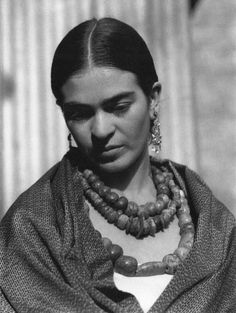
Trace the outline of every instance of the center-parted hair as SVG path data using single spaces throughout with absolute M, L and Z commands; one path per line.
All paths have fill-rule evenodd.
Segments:
M 139 84 L 146 95 L 149 95 L 154 82 L 159 81 L 157 76 L 152 57 L 142 37 L 130 26 L 118 20 L 111 18 L 103 18 L 99 20 L 93 19 L 84 22 L 75 27 L 68 33 L 57 47 L 53 60 L 51 74 L 51 86 L 54 95 L 59 102 L 63 100 L 61 94 L 62 87 L 68 79 L 76 73 L 94 67 L 109 67 L 131 72 L 136 75 Z

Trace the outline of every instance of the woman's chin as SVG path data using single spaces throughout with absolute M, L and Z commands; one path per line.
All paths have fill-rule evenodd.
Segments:
M 117 173 L 122 171 L 127 167 L 123 164 L 120 164 L 122 163 L 117 161 L 119 160 L 115 160 L 113 161 L 101 162 L 97 163 L 96 161 L 96 166 L 98 170 L 108 174 L 109 173 Z
M 130 163 L 127 159 L 128 158 L 121 157 L 117 157 L 119 158 L 102 158 L 94 159 L 93 162 L 94 166 L 96 167 L 98 171 L 109 174 L 115 173 L 119 173 L 125 170 L 129 167 Z
M 98 156 L 96 157 L 90 158 L 91 162 L 96 169 L 103 174 L 113 174 L 124 173 L 134 166 L 138 163 L 142 163 L 145 159 L 145 157 L 148 157 L 148 150 L 145 150 L 139 153 L 135 153 L 132 151 L 126 151 L 122 150 L 123 153 L 107 155 Z

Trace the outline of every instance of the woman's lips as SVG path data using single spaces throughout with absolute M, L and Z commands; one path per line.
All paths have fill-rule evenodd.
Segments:
M 108 146 L 101 149 L 98 149 L 94 150 L 93 156 L 98 160 L 104 161 L 109 160 L 117 158 L 116 157 L 122 149 L 124 147 L 120 146 Z
M 115 150 L 121 147 L 122 146 L 107 146 L 109 147 L 104 147 L 103 152 L 107 152 L 113 150 Z

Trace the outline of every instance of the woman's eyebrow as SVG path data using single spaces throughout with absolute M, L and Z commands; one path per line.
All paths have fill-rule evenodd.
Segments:
M 113 102 L 116 102 L 124 98 L 129 97 L 134 97 L 135 93 L 135 92 L 131 91 L 133 92 L 122 92 L 111 97 L 104 99 L 101 104 L 104 105 L 109 104 Z M 72 108 L 79 107 L 87 107 L 92 105 L 90 104 L 82 103 L 75 101 L 71 101 L 63 103 L 62 107 L 64 108 L 67 107 L 67 108 L 74 107 Z
M 102 102 L 103 106 L 104 104 L 108 104 L 112 102 L 116 102 L 124 98 L 130 97 L 134 97 L 135 93 L 136 92 L 131 91 L 133 92 L 123 92 L 108 98 L 103 100 Z
M 62 111 L 75 111 L 81 109 L 88 109 L 93 107 L 89 104 L 82 103 L 75 101 L 71 101 L 63 103 L 61 107 L 62 107 Z

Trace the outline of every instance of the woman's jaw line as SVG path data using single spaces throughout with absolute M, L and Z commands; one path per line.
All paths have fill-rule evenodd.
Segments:
M 121 191 L 127 189 L 127 188 L 132 189 L 134 188 L 136 191 L 142 189 L 146 178 L 149 176 L 150 170 L 150 162 L 149 158 L 148 149 L 145 149 L 141 154 L 141 155 L 137 157 L 131 165 L 122 167 L 115 164 L 115 160 L 109 163 L 105 164 L 94 164 L 95 171 L 104 183 L 110 187 Z

